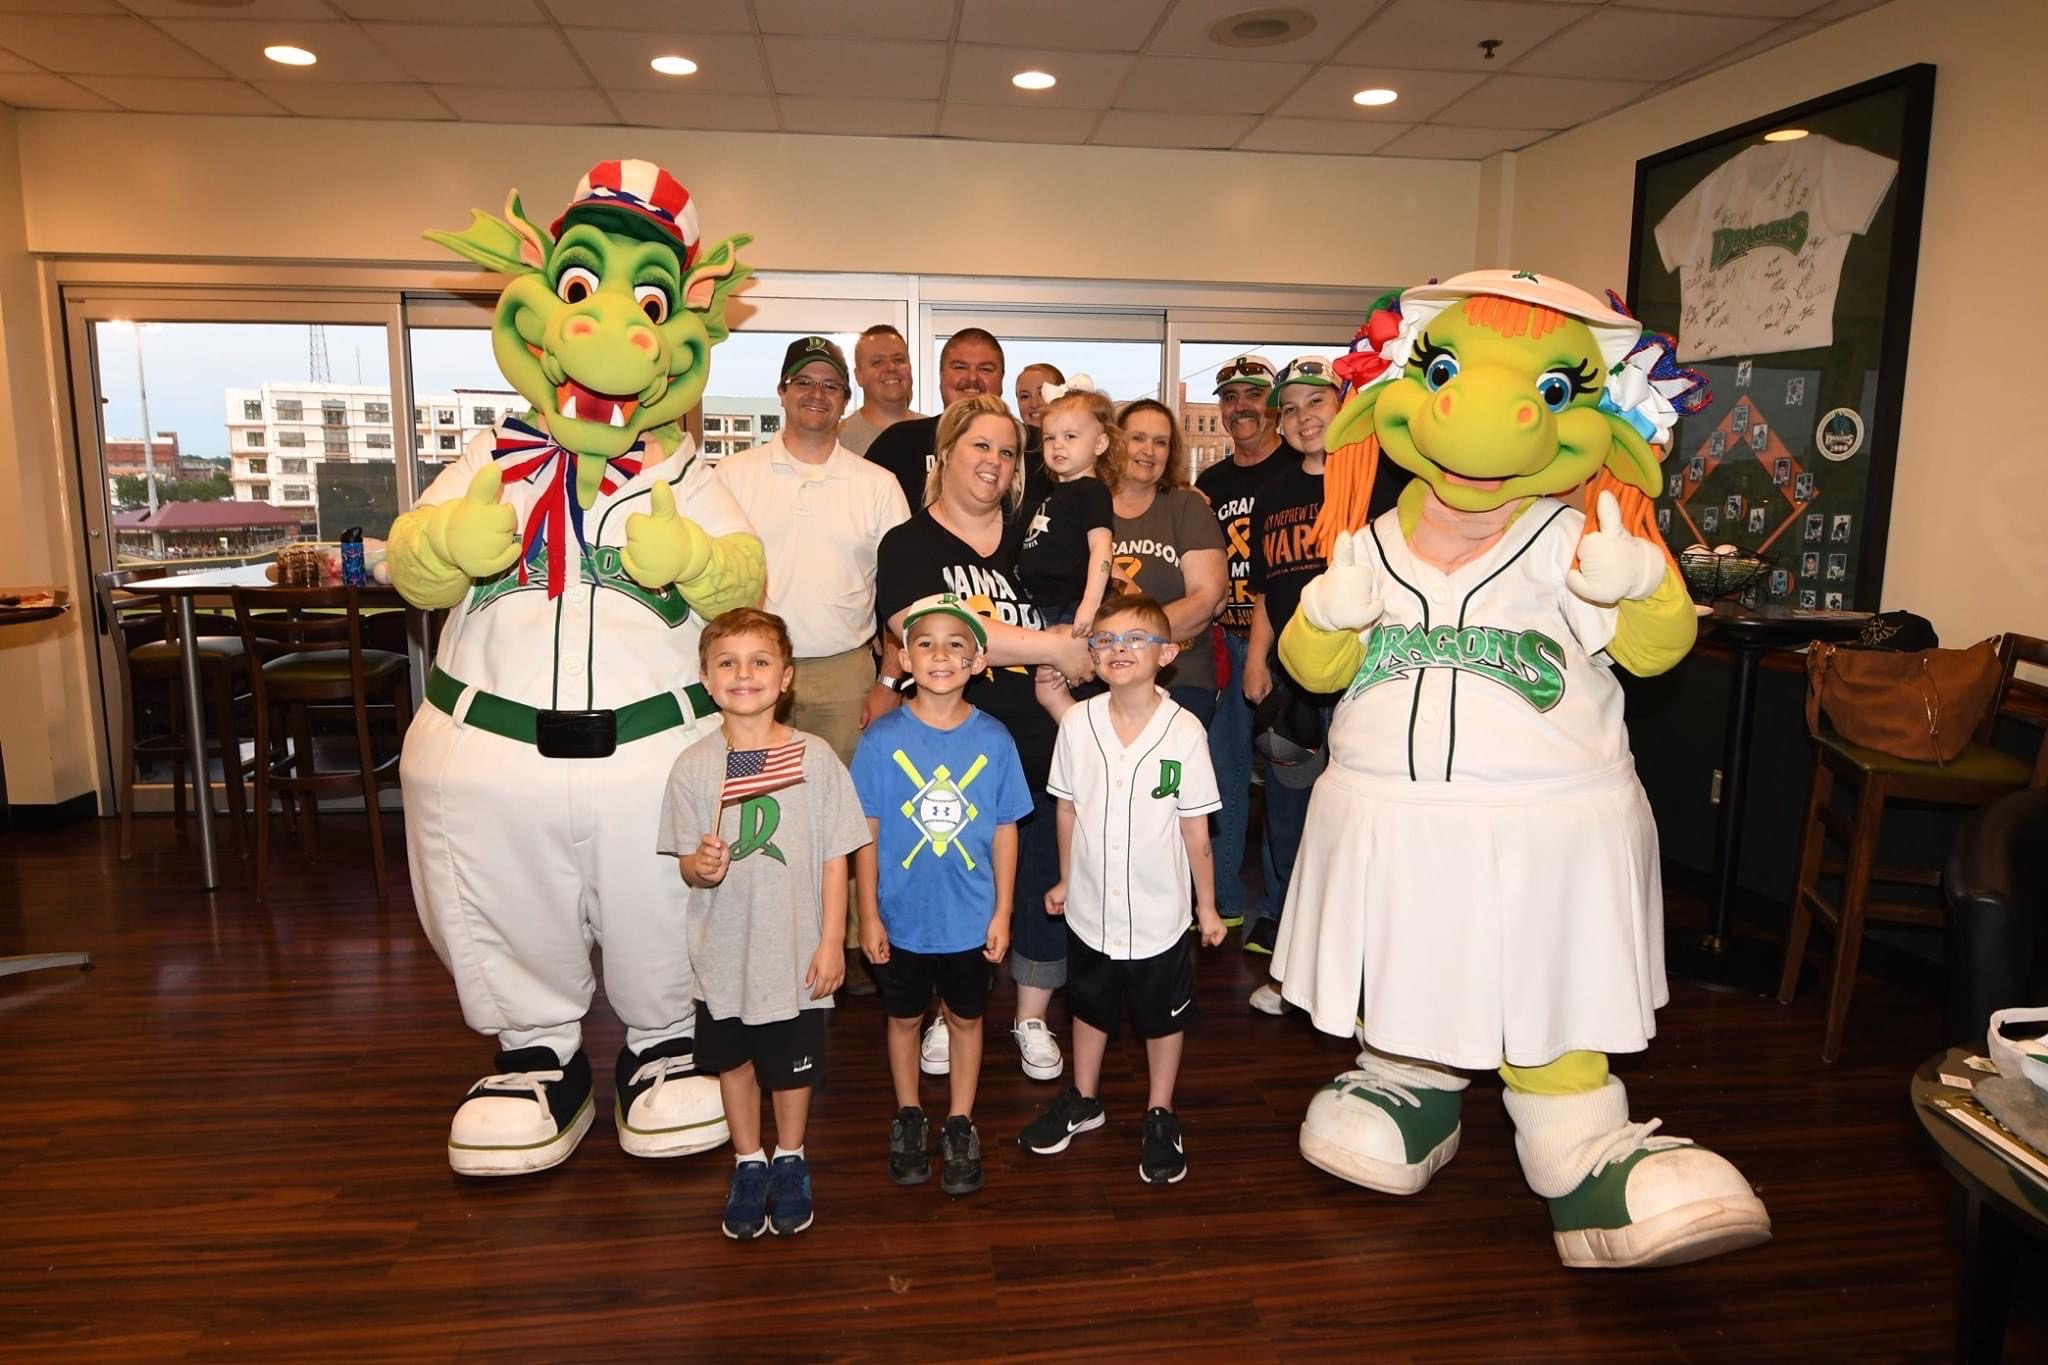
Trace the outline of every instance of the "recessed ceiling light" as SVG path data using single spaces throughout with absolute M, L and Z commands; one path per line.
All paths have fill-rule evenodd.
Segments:
M 264 55 L 274 62 L 290 66 L 310 66 L 316 63 L 317 57 L 311 51 L 291 45 L 271 45 L 264 48 Z
M 1362 106 L 1373 107 L 1388 105 L 1398 100 L 1398 92 L 1389 88 L 1377 87 L 1360 90 L 1351 97 L 1354 103 Z
M 1056 77 L 1047 72 L 1032 70 L 1018 73 L 1012 77 L 1012 84 L 1018 88 L 1033 91 L 1043 90 L 1051 88 L 1056 84 Z
M 1776 130 L 1766 134 L 1764 140 L 1768 142 L 1787 142 L 1800 139 L 1809 135 L 1809 130 L 1801 128 L 1788 128 Z
M 694 73 L 699 69 L 697 63 L 687 57 L 672 54 L 657 56 L 650 63 L 652 69 L 661 74 L 676 76 L 686 76 Z

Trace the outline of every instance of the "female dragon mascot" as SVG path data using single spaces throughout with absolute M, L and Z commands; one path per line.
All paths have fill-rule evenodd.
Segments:
M 1770 1218 L 1744 1178 L 1723 1157 L 1630 1120 L 1625 1087 L 1608 1073 L 1608 1053 L 1644 1050 L 1665 1000 L 1657 832 L 1633 767 L 1613 664 L 1647 676 L 1675 666 L 1695 641 L 1695 613 L 1650 517 L 1660 457 L 1681 405 L 1698 407 L 1698 380 L 1619 306 L 1529 271 L 1486 270 L 1408 291 L 1374 315 L 1339 368 L 1355 388 L 1330 433 L 1327 499 L 1317 527 L 1330 567 L 1309 585 L 1278 646 L 1290 673 L 1310 689 L 1344 693 L 1330 723 L 1330 765 L 1315 787 L 1275 959 L 1284 994 L 1328 1033 L 1359 1033 L 1359 1063 L 1314 1096 L 1300 1133 L 1303 1156 L 1339 1177 L 1389 1194 L 1416 1194 L 1458 1150 L 1465 1069 L 1499 1068 L 1525 1179 L 1549 1204 L 1557 1250 L 1569 1267 L 1679 1264 L 1768 1239 Z M 1416 475 L 1396 509 L 1362 525 L 1380 453 Z M 1594 523 L 1559 498 L 1583 487 Z
M 694 984 L 676 868 L 654 851 L 663 788 L 674 758 L 717 714 L 697 677 L 700 622 L 761 596 L 764 556 L 745 519 L 677 425 L 705 391 L 711 345 L 725 337 L 725 298 L 748 272 L 735 260 L 743 235 L 701 253 L 696 210 L 686 190 L 659 166 L 631 160 L 599 163 L 550 230 L 528 220 L 515 191 L 501 221 L 479 212 L 465 232 L 426 234 L 459 255 L 511 277 L 494 310 L 493 351 L 502 372 L 532 410 L 480 435 L 390 531 L 391 580 L 415 607 L 449 610 L 423 709 L 407 733 L 401 764 L 411 878 L 425 932 L 455 980 L 466 1022 L 499 1042 L 495 1069 L 470 1090 L 450 1126 L 449 1162 L 462 1175 L 507 1175 L 549 1168 L 568 1158 L 592 1122 L 592 1079 L 581 1031 L 594 991 L 590 947 L 603 943 L 607 994 L 627 1033 L 617 1064 L 615 1113 L 621 1145 L 635 1156 L 666 1157 L 709 1149 L 728 1137 L 715 1081 L 693 1072 Z

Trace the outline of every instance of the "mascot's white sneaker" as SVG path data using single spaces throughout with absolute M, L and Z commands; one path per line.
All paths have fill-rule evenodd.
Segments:
M 1342 1179 L 1386 1194 L 1416 1194 L 1455 1155 L 1460 1141 L 1462 1093 L 1470 1083 L 1463 1077 L 1430 1067 L 1399 1063 L 1370 1052 L 1359 1054 L 1359 1069 L 1342 1073 L 1314 1096 L 1300 1130 L 1299 1147 L 1306 1161 Z
M 1530 1186 L 1548 1200 L 1558 1253 L 1566 1266 L 1582 1268 L 1626 1268 L 1683 1264 L 1767 1241 L 1772 1233 L 1768 1213 L 1743 1176 L 1727 1160 L 1685 1139 L 1653 1135 L 1660 1121 L 1629 1123 L 1625 1087 L 1611 1076 L 1602 1090 L 1559 1096 L 1506 1092 L 1505 1101 L 1516 1128 L 1517 1151 Z
M 451 1168 L 460 1175 L 487 1177 L 518 1175 L 548 1169 L 568 1159 L 593 1121 L 591 1070 L 586 1054 L 580 1050 L 565 1063 L 546 1044 L 497 1054 L 497 1072 L 476 1082 L 454 1117 L 447 1146 Z
M 615 1069 L 615 1122 L 621 1147 L 629 1154 L 647 1158 L 677 1157 L 708 1151 L 728 1141 L 729 1133 L 717 1079 L 696 1073 L 693 1038 L 668 1039 L 637 1055 L 628 1047 L 621 1047 Z

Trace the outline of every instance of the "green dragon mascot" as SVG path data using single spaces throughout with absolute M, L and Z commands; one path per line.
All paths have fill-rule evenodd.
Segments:
M 1696 616 L 1650 518 L 1660 456 L 1679 413 L 1705 401 L 1698 380 L 1620 307 L 1532 271 L 1483 270 L 1389 297 L 1338 365 L 1352 392 L 1328 434 L 1329 472 L 1318 534 L 1328 560 L 1278 642 L 1287 669 L 1309 689 L 1343 694 L 1330 719 L 1330 763 L 1314 789 L 1274 961 L 1283 992 L 1326 1032 L 1358 1034 L 1358 1063 L 1314 1096 L 1299 1135 L 1304 1158 L 1339 1177 L 1387 1194 L 1416 1194 L 1458 1150 L 1465 1070 L 1498 1068 L 1525 1178 L 1549 1204 L 1556 1250 L 1570 1267 L 1652 1266 L 1690 1261 L 1767 1240 L 1771 1221 L 1744 1177 L 1721 1156 L 1631 1119 L 1624 1085 L 1608 1073 L 1608 1054 L 1646 1049 L 1665 1000 L 1657 834 L 1630 752 L 1614 665 L 1645 676 L 1673 667 L 1694 643 Z M 1365 523 L 1375 462 L 1382 452 L 1416 476 L 1395 509 Z M 1560 499 L 1584 490 L 1584 514 Z
M 581 1029 L 595 990 L 589 949 L 602 942 L 607 994 L 627 1033 L 617 1062 L 615 1115 L 621 1144 L 631 1154 L 660 1158 L 711 1149 L 728 1137 L 715 1080 L 693 1070 L 694 990 L 681 884 L 671 861 L 655 853 L 663 789 L 674 758 L 716 718 L 697 671 L 701 622 L 760 598 L 766 575 L 760 542 L 677 424 L 703 395 L 729 292 L 749 273 L 735 260 L 743 235 L 701 251 L 696 208 L 683 186 L 657 165 L 624 159 L 596 165 L 550 230 L 528 220 L 515 191 L 501 221 L 479 211 L 467 230 L 427 238 L 508 278 L 491 329 L 496 362 L 531 410 L 479 435 L 390 530 L 391 580 L 415 607 L 448 610 L 423 709 L 407 731 L 401 766 L 412 887 L 427 936 L 454 978 L 466 1022 L 499 1043 L 494 1071 L 469 1090 L 450 1127 L 449 1160 L 459 1174 L 492 1177 L 546 1169 L 567 1159 L 593 1121 L 592 1078 Z

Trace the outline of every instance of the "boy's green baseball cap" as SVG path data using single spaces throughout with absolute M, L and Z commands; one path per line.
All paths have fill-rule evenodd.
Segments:
M 934 614 L 944 614 L 952 616 L 964 623 L 970 631 L 978 648 L 985 649 L 987 645 L 986 629 L 982 618 L 969 607 L 963 599 L 952 593 L 942 593 L 927 596 L 912 604 L 905 614 L 903 627 L 906 643 L 915 622 L 922 617 Z

